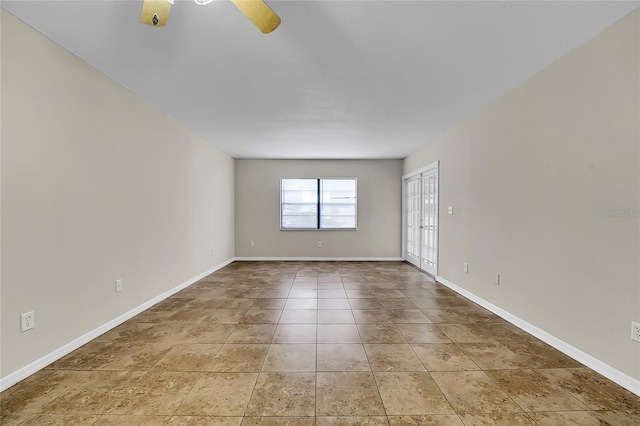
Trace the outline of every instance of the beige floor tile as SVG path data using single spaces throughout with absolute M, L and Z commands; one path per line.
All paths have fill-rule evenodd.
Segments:
M 405 310 L 390 310 L 388 311 L 391 316 L 393 322 L 397 324 L 418 324 L 433 323 L 423 312 L 418 309 L 407 309 Z
M 526 368 L 531 366 L 530 357 L 525 355 L 519 354 L 513 351 L 507 346 L 497 343 L 465 343 L 456 345 L 471 359 L 481 368 L 486 370 L 501 369 L 513 369 Z
M 355 323 L 355 322 L 351 309 L 345 310 L 318 310 L 318 318 L 317 322 L 320 324 L 351 324 Z
M 351 303 L 352 298 L 353 299 L 368 298 L 374 298 L 373 294 L 370 290 L 366 289 L 356 288 L 349 288 L 349 287 L 345 285 L 345 292 L 347 296 Z
M 142 415 L 104 415 L 99 418 L 97 422 L 93 423 L 94 426 L 147 426 L 166 425 L 170 420 L 172 416 Z M 77 424 L 75 423 L 64 423 L 67 424 Z
M 407 343 L 407 342 L 397 325 L 391 324 L 358 324 L 357 327 L 359 331 L 361 338 L 364 343 L 394 343 L 398 344 Z
M 315 417 L 245 417 L 242 423 L 243 426 L 315 426 Z
M 330 272 L 324 273 L 320 272 L 318 275 L 318 283 L 338 283 L 342 286 L 342 281 L 339 273 L 336 271 L 337 272 L 333 272 L 329 273 Z
M 316 426 L 382 426 L 389 425 L 389 422 L 386 416 L 356 416 L 348 417 L 345 416 L 341 417 L 318 417 L 317 419 Z
M 375 372 L 375 377 L 387 415 L 416 415 L 439 414 L 455 414 L 455 412 L 428 372 L 395 372 L 391 373 Z
M 154 369 L 172 371 L 205 371 L 223 345 L 222 344 L 184 344 L 180 345 L 172 345 L 169 351 L 165 353 L 163 357 L 155 364 Z
M 318 299 L 317 304 L 318 309 L 323 310 L 332 310 L 351 309 L 348 299 L 322 298 L 324 299 Z
M 243 416 L 255 385 L 259 373 L 204 373 L 198 380 L 175 413 L 176 415 L 209 416 Z
M 272 343 L 316 343 L 316 324 L 284 324 L 280 323 L 277 327 Z
M 525 369 L 529 368 L 542 369 L 550 369 L 581 368 L 581 364 L 556 350 L 541 342 L 521 342 L 519 343 L 459 343 L 458 346 L 475 362 L 483 369 L 487 370 L 502 369 Z
M 315 409 L 315 373 L 281 372 L 262 372 L 259 377 L 245 415 L 254 417 L 265 416 L 313 416 Z
M 254 304 L 256 299 L 236 298 L 227 298 L 223 299 L 220 299 L 215 307 L 222 309 L 243 310 L 245 311 L 249 310 Z
M 505 322 L 503 319 L 492 313 L 482 308 L 450 308 L 448 309 L 423 309 L 423 312 L 435 323 L 451 324 L 470 323 L 481 323 L 490 322 L 494 323 Z
M 140 344 L 131 343 L 124 345 L 119 345 L 111 352 L 111 356 L 109 360 L 103 363 L 95 369 L 106 370 L 147 370 L 156 364 L 166 355 L 171 351 L 172 345 L 168 343 L 144 343 Z
M 530 413 L 529 415 L 535 422 L 539 426 L 555 426 L 559 425 L 568 426 L 600 426 L 609 424 L 610 425 L 621 426 L 625 424 L 621 422 L 609 423 L 601 423 L 594 413 L 589 411 L 573 411 L 571 412 L 548 412 Z
M 227 417 L 205 416 L 173 416 L 168 423 L 170 426 L 240 426 L 243 419 L 242 417 Z
M 313 309 L 284 309 L 279 321 L 282 324 L 317 324 L 317 310 Z
M 349 298 L 348 300 L 352 310 L 380 310 L 384 309 L 384 308 L 380 300 L 372 298 Z
M 317 329 L 317 343 L 361 343 L 359 332 L 355 324 L 318 324 Z
M 316 355 L 316 344 L 271 344 L 268 351 L 262 370 L 263 371 L 315 371 Z
M 291 299 L 317 299 L 318 293 L 316 289 L 302 288 L 297 288 L 295 282 L 288 296 Z
M 434 297 L 433 293 L 427 290 L 420 287 L 417 288 L 405 289 L 400 290 L 402 291 L 401 292 L 405 297 L 410 298 L 432 298 Z
M 252 309 L 284 309 L 287 299 L 285 294 L 284 298 L 259 298 L 253 303 Z
M 243 318 L 248 310 L 236 309 L 213 309 L 208 311 L 207 312 L 204 321 L 205 322 L 217 324 L 238 324 Z
M 640 426 L 640 398 L 465 298 L 403 262 L 235 262 L 106 333 L 0 394 L 0 424 L 95 424 L 274 425 L 403 425 L 593 425 Z M 254 414 L 246 412 L 250 404 Z
M 232 332 L 225 343 L 250 343 L 254 344 L 267 343 L 271 343 L 276 327 L 274 324 L 241 324 L 235 326 Z
M 4 414 L 0 414 L 0 425 L 7 426 L 16 426 L 22 424 L 31 417 L 39 415 L 37 414 L 28 413 L 10 414 L 6 414 L 2 413 Z
M 518 344 L 532 342 L 534 338 L 511 324 L 505 323 L 472 323 L 470 324 L 439 324 L 438 327 L 452 340 L 457 343 L 496 343 L 507 344 L 514 343 Z
M 371 369 L 363 345 L 359 344 L 317 344 L 317 371 L 371 371 Z
M 406 298 L 390 298 L 388 299 L 380 299 L 380 303 L 383 308 L 389 310 L 398 310 L 413 309 L 417 309 L 417 308 L 410 299 Z
M 206 371 L 217 372 L 260 372 L 269 347 L 269 344 L 235 344 L 229 343 L 224 345 L 205 367 Z
M 425 416 L 389 416 L 389 421 L 391 426 L 465 426 L 457 415 L 429 415 Z
M 42 413 L 44 407 L 53 401 L 67 393 L 94 381 L 95 379 L 95 374 L 88 371 L 70 371 L 42 370 L 22 381 L 0 394 L 0 412 L 4 415 L 15 415 L 21 413 Z
M 290 289 L 288 286 L 286 289 L 266 289 L 262 291 L 259 295 L 258 300 L 261 299 L 286 299 L 288 296 Z
M 95 338 L 93 342 L 131 343 L 140 342 L 148 342 L 152 335 L 148 332 L 156 325 L 152 323 L 140 323 L 129 321 L 123 323 L 107 332 Z
M 412 346 L 414 351 L 428 371 L 451 371 L 478 370 L 480 369 L 464 352 L 461 348 L 454 344 L 413 344 Z
M 318 286 L 317 280 L 310 277 L 305 277 L 304 276 L 305 280 L 295 279 L 291 287 L 291 290 L 296 290 L 296 296 L 300 296 L 300 295 L 311 298 L 317 298 L 317 290 Z M 307 292 L 316 292 L 316 293 L 305 293 Z M 291 299 L 291 292 L 289 296 Z
M 106 414 L 152 415 L 172 415 L 193 387 L 201 373 L 185 372 L 146 372 L 136 380 L 129 382 L 117 389 L 118 399 L 106 412 Z
M 494 413 L 496 414 L 469 414 L 460 416 L 466 426 L 536 426 L 536 422 L 531 419 L 529 415 L 525 414 Z M 555 426 L 569 426 L 562 423 L 554 423 Z
M 615 384 L 592 370 L 585 368 L 577 368 L 575 369 L 561 369 L 541 370 L 539 371 L 552 382 L 558 385 L 575 397 L 591 409 L 596 410 L 602 410 L 636 412 L 640 412 L 640 398 L 623 388 Z
M 185 323 L 175 323 L 165 324 L 161 323 L 153 326 L 148 332 L 152 336 L 147 339 L 152 343 L 169 343 L 173 344 L 190 343 L 224 343 L 234 329 L 234 325 L 224 324 L 200 323 L 199 324 Z
M 613 411 L 605 410 L 603 411 L 596 411 L 592 412 L 595 417 L 599 420 L 601 424 L 606 425 L 629 426 L 640 426 L 640 411 Z
M 416 298 L 412 297 L 411 300 L 419 309 L 426 309 L 449 308 L 472 307 L 477 306 L 473 303 L 461 297 L 454 296 L 452 297 L 432 297 Z
M 374 297 L 379 299 L 400 298 L 405 297 L 405 296 L 401 291 L 394 289 L 375 289 L 370 292 L 374 295 Z
M 50 414 L 103 414 L 116 405 L 125 395 L 124 391 L 134 384 L 145 373 L 140 371 L 88 371 L 84 372 L 76 372 L 78 381 L 74 388 L 55 399 L 45 406 L 41 408 L 40 412 Z
M 20 425 L 56 426 L 79 425 L 79 426 L 86 425 L 101 424 L 95 422 L 101 417 L 98 415 L 74 414 L 36 414 L 31 416 Z M 161 424 L 160 422 L 155 424 Z
M 316 395 L 316 416 L 353 416 L 376 415 L 385 415 L 381 399 L 372 373 L 360 372 L 318 372 L 317 376 Z
M 346 299 L 347 297 L 345 290 L 341 288 L 332 289 L 328 289 L 322 288 L 324 289 L 318 289 L 317 295 L 318 299 Z
M 453 343 L 435 324 L 398 324 L 398 327 L 408 343 Z
M 365 323 L 393 323 L 393 318 L 389 311 L 385 310 L 353 310 L 353 314 L 355 318 L 355 320 L 358 324 Z
M 191 306 L 187 306 L 177 311 L 163 321 L 163 323 L 176 322 L 180 323 L 184 322 L 191 323 L 197 323 L 201 322 L 206 318 L 206 314 L 202 310 L 195 308 Z
M 240 322 L 248 324 L 257 324 L 278 323 L 283 310 L 259 309 L 254 309 L 252 308 L 244 315 Z
M 425 368 L 409 344 L 366 344 L 364 345 L 369 362 L 373 371 L 425 371 Z
M 46 369 L 77 370 L 90 370 L 99 368 L 103 364 L 112 360 L 114 352 L 123 344 L 118 344 L 111 342 L 92 341 L 49 365 Z
M 495 370 L 485 372 L 492 380 L 516 402 L 520 407 L 526 411 L 565 411 L 586 410 L 587 407 L 566 391 L 561 388 L 561 386 L 548 379 L 544 374 L 536 370 Z
M 296 310 L 303 310 L 310 309 L 314 310 L 318 309 L 318 299 L 291 299 L 291 298 L 286 301 L 284 310 L 289 310 L 291 309 Z
M 515 413 L 522 413 L 520 407 L 516 404 L 482 371 L 464 371 L 462 372 L 430 372 L 431 375 L 456 411 L 459 415 L 472 414 Z

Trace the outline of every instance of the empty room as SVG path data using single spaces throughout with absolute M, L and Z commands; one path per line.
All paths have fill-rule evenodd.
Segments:
M 640 1 L 148 0 L 4 0 L 0 12 L 0 425 L 539 425 L 640 425 Z

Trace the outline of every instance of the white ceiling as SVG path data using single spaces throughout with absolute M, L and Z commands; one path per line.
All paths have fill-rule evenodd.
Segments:
M 3 1 L 1 6 L 235 158 L 403 158 L 493 100 L 518 85 L 639 6 L 639 1 L 360 1 L 266 1 L 282 19 L 282 25 L 272 34 L 262 35 L 229 1 L 218 1 L 199 7 L 192 0 L 176 1 L 166 28 L 154 28 L 138 23 L 142 1 L 55 1 Z

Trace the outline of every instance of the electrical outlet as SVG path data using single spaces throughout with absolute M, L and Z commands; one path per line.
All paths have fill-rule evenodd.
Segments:
M 32 311 L 20 315 L 21 323 L 21 332 L 25 332 L 34 328 L 34 312 Z
M 317 243 L 317 247 L 321 248 L 322 246 L 322 241 L 318 241 Z
M 466 273 L 470 272 L 469 271 L 469 264 L 467 263 L 463 263 L 463 271 Z
M 637 341 L 635 342 L 640 342 L 640 323 L 639 323 L 632 321 L 632 337 L 631 335 L 632 340 Z
M 500 275 L 499 273 L 495 273 L 494 278 L 494 284 L 496 285 L 500 285 Z
M 212 249 L 211 252 L 211 256 L 215 256 L 215 249 Z
M 255 246 L 255 242 L 253 241 L 251 241 L 250 244 L 251 247 L 254 247 Z
M 115 281 L 115 291 L 117 292 L 121 292 L 123 290 L 123 286 L 122 279 L 119 279 Z

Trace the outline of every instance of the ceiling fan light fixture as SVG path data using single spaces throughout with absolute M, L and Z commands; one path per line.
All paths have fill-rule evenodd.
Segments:
M 168 19 L 171 7 L 174 3 L 174 0 L 144 0 L 140 17 L 140 22 L 157 27 L 161 27 L 165 26 Z

